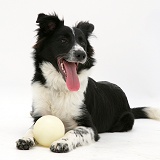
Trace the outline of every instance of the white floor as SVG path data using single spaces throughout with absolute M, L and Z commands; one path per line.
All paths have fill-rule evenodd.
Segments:
M 52 153 L 48 148 L 39 147 L 35 147 L 29 151 L 25 151 L 17 150 L 15 143 L 17 139 L 19 139 L 32 124 L 32 120 L 29 115 L 31 99 L 29 92 L 26 93 L 22 92 L 21 93 L 19 88 L 15 88 L 16 94 L 14 95 L 10 92 L 2 92 L 5 94 L 1 94 L 1 100 L 0 105 L 1 109 L 0 124 L 0 159 L 3 160 L 53 160 L 87 160 L 149 160 L 160 160 L 160 122 L 152 120 L 136 120 L 135 123 L 134 128 L 132 131 L 125 133 L 110 133 L 100 134 L 101 139 L 96 143 L 86 146 L 80 147 L 73 151 L 69 153 L 61 154 Z M 14 88 L 11 89 L 14 91 Z M 25 96 L 28 95 L 28 97 Z

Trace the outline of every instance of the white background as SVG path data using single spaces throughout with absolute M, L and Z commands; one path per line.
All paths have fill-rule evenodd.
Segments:
M 33 46 L 36 40 L 36 19 L 38 13 L 51 13 L 56 12 L 60 18 L 64 18 L 66 25 L 73 26 L 80 21 L 89 21 L 95 25 L 94 36 L 90 40 L 95 49 L 95 56 L 97 63 L 93 70 L 91 77 L 97 80 L 106 80 L 117 84 L 126 92 L 131 107 L 140 106 L 151 106 L 160 107 L 160 32 L 160 0 L 70 0 L 13 0 L 0 1 L 0 103 L 1 115 L 0 119 L 1 127 L 0 134 L 1 147 L 0 152 L 1 159 L 19 159 L 15 157 L 21 155 L 21 159 L 25 159 L 25 154 L 16 150 L 14 142 L 21 136 L 32 123 L 29 113 L 31 109 L 32 98 L 30 86 L 34 71 L 32 58 Z M 160 133 L 158 122 L 152 122 L 137 120 L 136 123 L 144 123 L 148 122 L 157 132 L 153 137 Z M 142 151 L 138 154 L 142 159 L 147 157 L 149 160 L 152 156 L 153 155 Z M 108 157 L 114 160 L 114 151 L 110 150 Z M 159 144 L 153 144 L 154 140 L 149 143 L 156 146 L 160 145 L 160 141 L 154 141 Z M 81 155 L 87 147 L 84 149 L 79 150 Z M 123 149 L 123 143 L 118 146 Z M 95 143 L 92 147 L 97 150 Z M 153 157 L 154 160 L 160 156 L 155 154 L 157 157 Z M 35 149 L 28 153 L 36 152 Z M 144 134 L 142 129 L 139 133 Z M 41 149 L 42 154 L 45 149 Z M 75 150 L 73 153 L 79 154 Z M 113 149 L 115 147 L 112 141 Z M 96 145 L 101 147 L 100 143 Z M 39 154 L 40 149 L 37 149 Z M 120 154 L 120 159 L 123 155 Z M 101 135 L 105 137 L 107 135 Z

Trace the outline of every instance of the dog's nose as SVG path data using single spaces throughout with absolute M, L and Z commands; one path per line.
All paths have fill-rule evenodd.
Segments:
M 86 53 L 82 51 L 76 51 L 75 53 L 75 57 L 76 57 L 78 61 L 83 61 L 86 57 Z

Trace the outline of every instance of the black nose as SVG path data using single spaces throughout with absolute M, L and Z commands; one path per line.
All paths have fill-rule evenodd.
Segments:
M 76 57 L 78 61 L 83 61 L 86 57 L 86 53 L 82 51 L 76 51 L 75 53 L 75 57 Z

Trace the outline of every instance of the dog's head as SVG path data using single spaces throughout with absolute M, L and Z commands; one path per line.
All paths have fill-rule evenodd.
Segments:
M 79 75 L 83 69 L 90 69 L 94 64 L 94 58 L 92 57 L 94 52 L 93 49 L 88 40 L 89 37 L 92 33 L 94 29 L 94 25 L 87 22 L 80 22 L 74 27 L 69 27 L 64 25 L 64 21 L 59 19 L 57 15 L 56 14 L 52 15 L 46 15 L 42 13 L 40 14 L 39 14 L 36 22 L 37 22 L 39 26 L 37 35 L 38 37 L 36 45 L 34 46 L 36 58 L 42 63 L 44 61 L 49 62 L 56 68 L 57 72 L 61 73 L 63 78 L 66 82 L 68 89 L 72 91 L 76 91 L 79 89 L 80 85 L 78 77 L 78 73 Z

